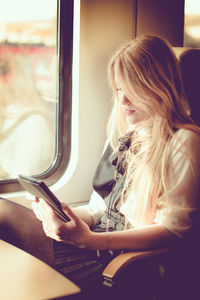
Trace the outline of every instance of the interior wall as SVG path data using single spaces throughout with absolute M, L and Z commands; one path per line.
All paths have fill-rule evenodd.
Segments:
M 98 162 L 101 155 L 106 138 L 106 125 L 111 107 L 111 91 L 108 85 L 107 78 L 107 64 L 113 52 L 124 40 L 129 38 L 133 35 L 134 29 L 133 19 L 134 9 L 133 7 L 134 1 L 130 0 L 81 0 L 80 31 L 80 79 L 79 93 L 78 140 L 79 144 L 77 145 L 79 150 L 77 167 L 73 175 L 65 186 L 56 191 L 57 196 L 62 200 L 66 200 L 70 203 L 80 202 L 88 200 L 92 189 L 92 179 Z
M 165 1 L 161 0 L 137 0 L 137 35 L 148 33 L 155 34 L 167 39 L 172 45 L 178 47 L 183 46 L 184 26 L 184 0 L 169 0 Z

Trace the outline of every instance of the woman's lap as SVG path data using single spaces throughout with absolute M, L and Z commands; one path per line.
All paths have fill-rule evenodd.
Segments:
M 55 262 L 55 267 L 58 271 L 84 289 L 91 286 L 96 287 L 101 285 L 103 280 L 102 272 L 105 267 L 112 258 L 107 251 L 102 251 L 98 252 L 94 250 L 90 250 L 82 249 L 76 247 L 65 243 L 53 241 L 54 254 Z
M 104 268 L 111 258 L 109 254 L 106 255 L 106 251 L 101 253 L 100 257 L 97 257 L 97 252 L 78 248 L 61 242 L 54 241 L 46 236 L 43 230 L 41 222 L 37 220 L 32 210 L 8 200 L 0 198 L 0 238 L 16 246 L 40 259 L 55 268 L 61 273 L 82 287 L 93 284 L 93 285 L 101 283 L 103 279 L 101 274 Z
M 13 202 L 2 198 L 0 198 L 0 238 L 13 245 L 16 246 L 47 263 L 85 290 L 99 288 L 102 284 L 103 279 L 102 272 L 105 267 L 112 258 L 107 251 L 100 251 L 100 256 L 98 257 L 96 250 L 89 250 L 81 249 L 65 243 L 54 241 L 46 236 L 43 230 L 41 222 L 37 220 L 35 216 L 31 210 Z

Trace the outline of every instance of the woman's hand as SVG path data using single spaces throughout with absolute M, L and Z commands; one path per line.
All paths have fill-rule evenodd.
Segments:
M 62 204 L 63 211 L 66 213 L 71 220 L 67 223 L 63 222 L 57 215 L 49 204 L 45 200 L 36 198 L 32 205 L 33 210 L 36 216 L 42 223 L 45 234 L 49 237 L 58 241 L 62 241 L 76 246 L 80 248 L 90 248 L 90 238 L 92 234 L 90 230 L 88 225 L 79 218 L 68 205 Z

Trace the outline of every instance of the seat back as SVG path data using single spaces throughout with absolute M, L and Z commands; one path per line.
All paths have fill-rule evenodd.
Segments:
M 176 49 L 175 47 L 175 52 L 179 61 L 179 63 L 181 70 L 183 82 L 185 93 L 191 109 L 191 116 L 194 122 L 199 126 L 200 126 L 200 49 L 184 48 L 180 48 Z

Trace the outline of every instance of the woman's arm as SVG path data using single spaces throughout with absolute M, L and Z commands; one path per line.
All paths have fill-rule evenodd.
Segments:
M 71 220 L 69 223 L 65 223 L 57 216 L 53 210 L 44 200 L 40 200 L 40 205 L 41 209 L 40 220 L 42 221 L 44 230 L 46 235 L 58 241 L 62 241 L 76 246 L 82 248 L 107 250 L 108 249 L 124 249 L 137 250 L 169 247 L 176 239 L 174 235 L 163 226 L 158 224 L 151 225 L 138 229 L 130 229 L 125 231 L 97 233 L 91 231 L 88 225 L 67 205 L 63 205 L 64 210 Z
M 66 212 L 74 222 L 78 228 L 80 226 L 81 235 L 71 232 L 68 233 L 66 228 L 66 236 L 76 244 L 76 240 L 78 241 L 78 245 L 80 244 L 90 249 L 99 249 L 103 250 L 112 249 L 112 250 L 117 249 L 142 250 L 146 249 L 163 248 L 172 246 L 177 239 L 178 241 L 177 237 L 162 225 L 158 224 L 149 225 L 138 229 L 132 229 L 121 231 L 108 232 L 98 233 L 86 230 L 83 230 L 79 220 L 75 214 L 74 216 L 74 212 L 71 212 L 69 207 L 65 207 Z
M 103 249 L 101 250 L 110 249 L 119 249 L 138 250 L 142 250 L 164 248 L 172 246 L 177 239 L 172 233 L 163 226 L 158 224 L 149 225 L 138 229 L 131 229 L 123 231 L 108 232 L 102 233 L 98 233 L 92 232 L 88 241 L 88 245 L 90 249 Z

